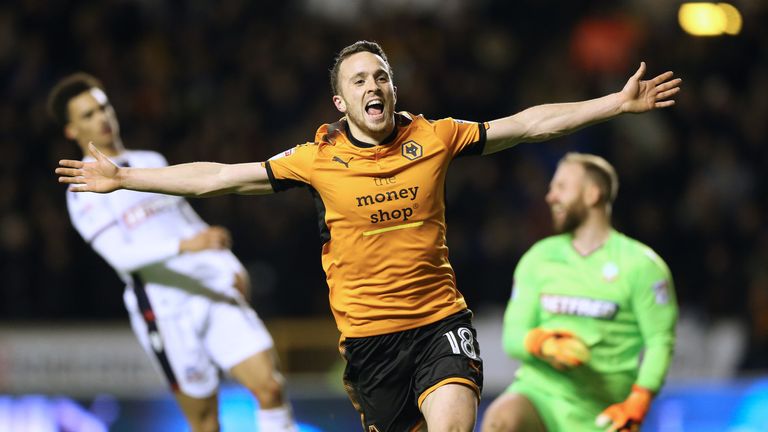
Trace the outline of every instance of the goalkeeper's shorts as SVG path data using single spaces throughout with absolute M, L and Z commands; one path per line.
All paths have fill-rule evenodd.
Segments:
M 604 432 L 603 428 L 596 427 L 595 420 L 604 407 L 599 403 L 590 400 L 576 394 L 560 394 L 556 392 L 550 392 L 538 385 L 536 386 L 530 385 L 521 380 L 517 380 L 508 387 L 507 392 L 521 394 L 525 396 L 536 409 L 548 432 Z

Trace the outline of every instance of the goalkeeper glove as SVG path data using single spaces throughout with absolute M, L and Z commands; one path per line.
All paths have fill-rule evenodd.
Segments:
M 570 332 L 562 330 L 547 330 L 539 328 L 534 328 L 525 336 L 524 345 L 526 350 L 535 356 L 547 362 L 555 368 L 559 370 L 576 367 L 590 360 L 589 349 L 579 337 Z
M 651 391 L 637 385 L 632 385 L 632 391 L 625 401 L 611 405 L 600 414 L 596 420 L 597 427 L 604 427 L 611 426 L 605 431 L 610 432 L 631 432 L 638 431 L 639 427 L 647 413 L 653 396 Z

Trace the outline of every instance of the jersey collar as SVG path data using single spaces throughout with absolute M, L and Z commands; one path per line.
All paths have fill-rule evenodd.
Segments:
M 395 126 L 389 136 L 388 136 L 378 145 L 385 145 L 394 141 L 398 133 L 399 127 L 410 123 L 410 119 L 404 116 L 399 113 L 395 113 Z M 349 128 L 348 122 L 345 120 L 343 123 L 345 134 L 353 145 L 360 148 L 369 148 L 376 147 L 376 144 L 367 143 L 359 140 L 353 136 Z

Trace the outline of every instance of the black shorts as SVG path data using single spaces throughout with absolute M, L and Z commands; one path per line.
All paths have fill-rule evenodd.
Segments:
M 483 379 L 481 358 L 475 330 L 471 323 L 472 311 L 465 310 L 429 325 L 400 332 L 376 336 L 345 339 L 340 346 L 341 352 L 347 363 L 343 378 L 346 390 L 353 404 L 360 414 L 365 432 L 400 432 L 412 430 L 424 420 L 419 407 L 427 395 L 444 384 L 455 383 L 468 386 L 476 392 L 479 400 Z

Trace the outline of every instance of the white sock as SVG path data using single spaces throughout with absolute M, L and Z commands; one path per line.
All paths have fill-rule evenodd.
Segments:
M 287 404 L 276 408 L 265 409 L 259 408 L 257 412 L 257 424 L 259 432 L 298 432 L 298 428 L 293 419 L 290 405 Z

